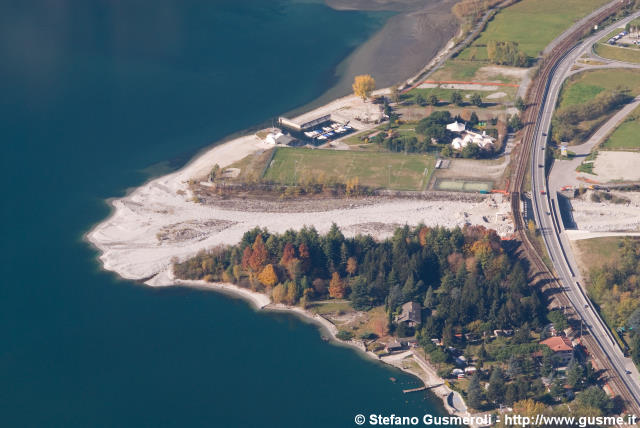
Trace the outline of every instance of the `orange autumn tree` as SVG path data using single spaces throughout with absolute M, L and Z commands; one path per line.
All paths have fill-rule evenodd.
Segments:
M 269 288 L 274 286 L 278 281 L 278 277 L 274 269 L 272 264 L 267 264 L 260 274 L 258 276 L 258 280 L 264 285 Z
M 337 272 L 333 272 L 329 287 L 329 293 L 331 298 L 341 299 L 345 297 L 346 287 L 345 282 L 341 279 L 339 274 Z
M 421 228 L 419 232 L 419 241 L 421 246 L 423 247 L 427 245 L 427 238 L 430 231 L 431 230 L 427 227 L 425 226 Z
M 249 246 L 248 246 L 244 248 L 241 265 L 243 269 L 248 269 L 250 265 L 250 260 L 252 253 L 251 247 Z
M 285 268 L 294 257 L 295 259 L 295 248 L 292 243 L 287 242 L 283 250 L 283 254 L 280 260 L 280 265 L 285 266 Z
M 290 278 L 293 280 L 295 280 L 301 271 L 301 265 L 300 261 L 296 256 L 296 252 L 295 248 L 291 243 L 287 243 L 283 250 L 283 254 L 280 260 L 280 265 L 286 268 Z
M 261 235 L 258 234 L 253 244 L 252 249 L 252 253 L 249 259 L 249 266 L 256 272 L 260 270 L 264 265 L 266 263 L 268 254 Z
M 308 246 L 304 242 L 299 245 L 298 252 L 299 256 L 301 260 L 301 268 L 303 273 L 305 273 L 309 271 L 311 264 L 310 256 L 310 252 Z

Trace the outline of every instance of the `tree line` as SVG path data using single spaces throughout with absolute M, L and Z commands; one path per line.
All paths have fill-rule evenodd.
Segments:
M 584 139 L 590 134 L 593 127 L 585 128 L 580 126 L 584 122 L 593 121 L 602 117 L 612 112 L 632 100 L 628 90 L 613 90 L 602 92 L 591 100 L 578 104 L 564 107 L 559 109 L 554 116 L 552 124 L 553 130 L 553 139 L 557 142 L 567 142 Z M 597 122 L 592 126 L 598 126 Z
M 174 273 L 179 278 L 229 282 L 269 293 L 276 302 L 307 305 L 312 299 L 349 299 L 355 309 L 366 310 L 383 304 L 390 317 L 407 301 L 418 301 L 434 314 L 425 323 L 428 337 L 439 337 L 445 332 L 464 331 L 469 323 L 480 321 L 484 329 L 513 328 L 523 325 L 540 326 L 545 318 L 546 309 L 537 289 L 528 286 L 525 271 L 519 260 L 504 250 L 500 237 L 494 231 L 478 226 L 450 229 L 423 226 L 398 228 L 390 239 L 376 241 L 369 234 L 346 238 L 335 224 L 322 236 L 313 228 L 305 227 L 298 231 L 289 230 L 283 234 L 274 234 L 259 228 L 246 232 L 238 245 L 218 247 L 200 253 L 191 259 L 174 264 Z
M 590 270 L 589 275 L 590 280 L 589 293 L 600 309 L 605 319 L 610 326 L 620 332 L 629 332 L 629 338 L 628 345 L 635 363 L 640 365 L 640 241 L 625 237 L 619 244 L 620 257 L 614 262 L 608 263 L 600 267 L 595 267 Z

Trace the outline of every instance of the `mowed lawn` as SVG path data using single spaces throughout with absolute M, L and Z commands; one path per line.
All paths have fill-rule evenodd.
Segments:
M 601 57 L 625 62 L 636 63 L 640 63 L 640 49 L 631 47 L 630 48 L 613 46 L 607 44 L 599 43 L 595 47 L 595 52 Z
M 522 50 L 531 57 L 537 57 L 542 50 L 553 40 L 577 21 L 608 2 L 608 0 L 522 0 L 498 13 L 477 40 L 460 54 L 458 58 L 465 59 L 487 60 L 486 44 L 490 41 L 512 41 L 517 42 Z
M 620 88 L 629 89 L 632 96 L 637 96 L 640 92 L 640 70 L 627 70 L 620 69 L 616 70 L 602 70 L 590 71 L 578 74 L 566 81 L 560 96 L 559 107 L 564 107 L 583 103 L 591 100 L 602 91 Z
M 345 183 L 349 180 L 357 177 L 360 185 L 376 188 L 389 188 L 395 190 L 423 190 L 427 185 L 434 170 L 435 160 L 433 156 L 421 154 L 409 154 L 382 152 L 363 152 L 351 151 L 296 148 L 278 148 L 265 174 L 265 179 L 282 184 L 294 184 L 313 178 L 327 182 L 332 180 L 341 183 Z
M 627 120 L 620 125 L 607 139 L 603 144 L 601 149 L 624 150 L 640 150 L 640 107 L 637 107 L 630 115 Z

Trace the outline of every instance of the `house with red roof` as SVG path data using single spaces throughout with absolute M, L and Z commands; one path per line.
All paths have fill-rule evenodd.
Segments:
M 544 345 L 551 349 L 561 365 L 566 366 L 571 360 L 573 356 L 573 351 L 574 349 L 571 340 L 564 336 L 554 336 L 540 342 L 540 344 Z

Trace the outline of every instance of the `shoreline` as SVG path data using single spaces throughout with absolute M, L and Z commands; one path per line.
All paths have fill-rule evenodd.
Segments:
M 324 0 L 324 4 L 335 10 L 369 12 L 387 12 L 394 13 L 386 21 L 382 27 L 361 44 L 355 47 L 351 53 L 336 65 L 335 72 L 336 79 L 333 85 L 313 100 L 290 110 L 284 114 L 297 115 L 318 107 L 351 92 L 351 85 L 355 75 L 368 74 L 373 76 L 379 87 L 386 88 L 396 85 L 401 85 L 419 75 L 426 65 L 441 57 L 442 52 L 456 39 L 461 28 L 460 23 L 452 12 L 452 7 L 460 0 L 379 0 L 374 3 L 367 0 Z
M 276 312 L 291 314 L 297 317 L 303 322 L 315 325 L 322 336 L 326 335 L 328 341 L 334 345 L 353 349 L 363 357 L 394 367 L 419 379 L 427 389 L 428 393 L 432 394 L 442 402 L 443 409 L 450 415 L 463 416 L 472 415 L 467 411 L 461 412 L 450 404 L 452 394 L 457 394 L 462 401 L 458 393 L 447 386 L 444 379 L 438 376 L 435 368 L 429 363 L 416 355 L 413 350 L 409 350 L 387 356 L 379 357 L 366 349 L 363 343 L 358 341 L 345 341 L 337 338 L 338 329 L 331 321 L 324 317 L 297 306 L 273 303 L 268 295 L 250 290 L 233 284 L 217 282 L 209 283 L 203 280 L 184 280 L 172 278 L 170 272 L 166 272 L 165 280 L 149 286 L 154 287 L 187 287 L 216 292 L 226 296 L 244 301 L 257 311 Z M 401 363 L 403 359 L 411 356 L 423 372 L 421 373 L 403 367 Z
M 441 382 L 442 386 L 428 390 L 442 401 L 444 409 L 451 415 L 461 415 L 447 402 L 450 396 L 457 393 L 448 388 L 430 365 L 424 366 L 418 357 L 413 357 L 424 372 L 425 377 L 376 356 L 354 342 L 343 341 L 335 337 L 338 331 L 335 325 L 325 318 L 301 308 L 272 303 L 269 296 L 230 284 L 175 280 L 162 261 L 154 260 L 151 264 L 152 271 L 136 272 L 133 268 L 138 261 L 134 259 L 130 259 L 119 265 L 107 256 L 108 248 L 104 244 L 105 236 L 101 234 L 106 226 L 112 226 L 116 229 L 123 227 L 118 221 L 126 220 L 122 213 L 141 216 L 133 212 L 131 207 L 138 204 L 142 207 L 151 200 L 151 211 L 159 209 L 152 206 L 163 198 L 172 197 L 184 190 L 184 185 L 192 178 L 206 174 L 216 159 L 222 168 L 241 159 L 250 153 L 266 148 L 264 144 L 253 134 L 247 135 L 246 129 L 229 135 L 201 149 L 182 168 L 163 176 L 150 178 L 137 187 L 128 188 L 124 196 L 107 199 L 110 209 L 109 216 L 96 224 L 84 235 L 84 239 L 100 252 L 98 259 L 103 269 L 117 274 L 124 279 L 137 280 L 143 278 L 146 285 L 157 287 L 166 286 L 184 286 L 213 291 L 246 301 L 257 310 L 293 313 L 304 321 L 314 323 L 335 344 L 356 349 L 369 358 L 391 365 L 419 378 L 426 387 Z M 296 115 L 309 114 L 315 111 L 321 111 L 349 101 L 356 97 L 349 95 L 330 99 L 332 91 L 339 90 L 339 82 L 314 100 L 295 110 Z M 442 57 L 455 47 L 454 41 L 460 28 L 456 25 L 455 32 L 430 55 L 429 61 L 397 80 L 408 81 Z M 341 64 L 351 61 L 366 47 L 374 43 L 374 39 L 387 31 L 389 26 L 387 22 L 381 30 L 350 54 Z M 171 258 L 195 254 L 198 249 L 186 244 L 190 248 L 177 254 L 172 251 Z M 127 247 L 127 230 L 124 237 L 116 237 L 115 246 Z M 129 224 L 130 228 L 128 232 L 134 235 L 138 232 L 136 224 Z M 349 79 L 349 72 L 347 68 L 339 80 Z M 390 89 L 382 88 L 375 93 L 385 93 Z M 399 16 L 408 17 L 409 12 L 401 12 Z M 160 206 L 160 214 L 166 214 Z M 174 206 L 178 210 L 183 206 Z M 126 253 L 122 258 L 127 259 Z

